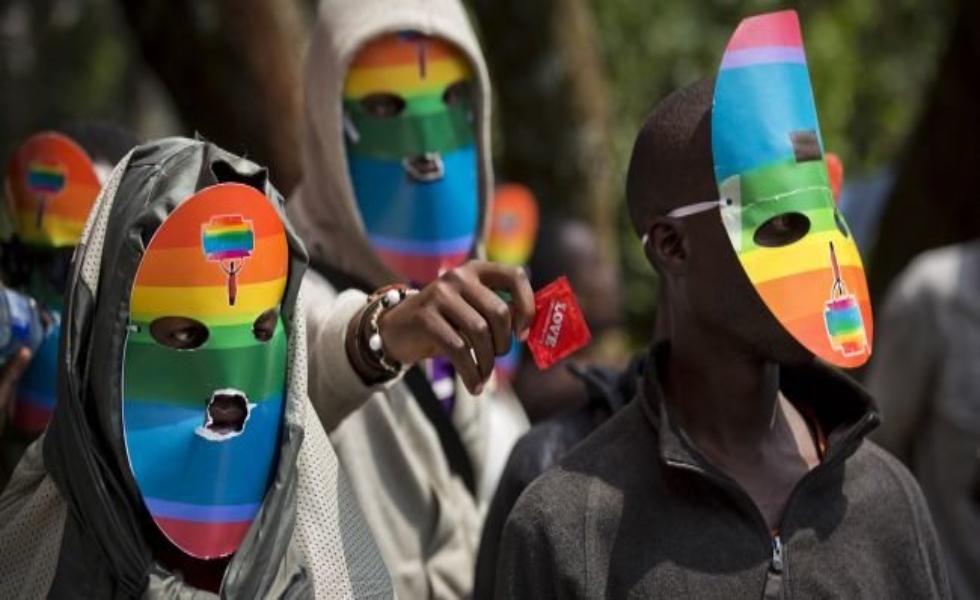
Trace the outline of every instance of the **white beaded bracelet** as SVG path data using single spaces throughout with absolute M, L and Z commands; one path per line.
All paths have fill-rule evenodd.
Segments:
M 380 292 L 380 301 L 377 293 L 368 300 L 374 303 L 368 321 L 369 330 L 368 343 L 368 348 L 378 365 L 385 371 L 391 374 L 398 373 L 403 367 L 399 364 L 393 364 L 387 360 L 384 349 L 384 343 L 379 330 L 379 321 L 382 314 L 399 304 L 403 300 L 409 296 L 419 293 L 419 290 L 402 286 L 394 286 Z

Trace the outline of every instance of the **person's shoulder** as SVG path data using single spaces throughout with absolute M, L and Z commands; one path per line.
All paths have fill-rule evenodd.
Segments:
M 639 470 L 627 467 L 636 463 L 636 456 L 641 455 L 655 456 L 653 448 L 654 439 L 637 400 L 621 410 L 577 445 L 554 466 L 548 469 L 529 486 L 518 502 L 515 512 L 528 511 L 534 519 L 552 517 L 562 514 L 574 514 L 584 509 L 591 488 L 598 486 L 605 488 L 624 488 L 627 484 L 622 478 Z
M 925 514 L 924 498 L 916 478 L 903 463 L 887 451 L 869 439 L 865 439 L 849 461 L 848 477 L 854 485 L 858 485 L 866 491 L 869 501 L 880 508 L 888 507 L 887 513 L 893 510 L 905 510 Z M 891 519 L 895 516 L 892 512 Z
M 301 286 L 302 294 L 308 301 L 319 300 L 326 298 L 332 300 L 338 296 L 338 292 L 334 286 L 322 275 L 312 268 L 308 268 L 304 274 Z
M 958 287 L 964 266 L 971 263 L 980 263 L 980 241 L 964 244 L 957 244 L 929 250 L 917 255 L 898 277 L 893 287 L 893 295 L 906 298 L 913 298 L 927 296 L 943 298 L 951 295 Z
M 644 413 L 643 398 L 637 398 L 612 416 L 563 458 L 559 464 L 582 473 L 603 476 L 608 475 L 612 471 L 622 469 L 623 465 L 633 463 L 639 452 L 649 452 L 648 456 L 655 456 L 656 446 L 655 431 Z
M 526 484 L 532 481 L 556 463 L 593 430 L 594 425 L 586 407 L 577 407 L 551 419 L 535 425 L 516 442 L 508 461 L 507 471 Z

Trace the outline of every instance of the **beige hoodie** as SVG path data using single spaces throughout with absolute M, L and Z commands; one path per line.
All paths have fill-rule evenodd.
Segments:
M 451 472 L 434 427 L 429 423 L 407 385 L 398 380 L 381 387 L 365 387 L 346 360 L 342 360 L 347 321 L 364 305 L 364 294 L 353 290 L 339 295 L 324 278 L 310 272 L 304 282 L 304 295 L 309 300 L 310 396 L 329 434 L 389 569 L 398 594 L 405 598 L 469 596 L 483 516 L 512 445 L 529 426 L 523 411 L 512 392 L 491 382 L 480 399 L 470 396 L 459 380 L 452 420 L 472 460 L 478 484 L 477 499 L 467 491 L 461 479 Z M 458 0 L 323 0 L 307 54 L 305 91 L 307 124 L 303 141 L 304 180 L 288 204 L 287 213 L 308 248 L 313 265 L 324 264 L 378 286 L 396 279 L 380 262 L 366 238 L 350 180 L 342 131 L 342 90 L 351 61 L 366 43 L 386 33 L 409 30 L 437 36 L 454 44 L 468 55 L 478 79 L 477 130 L 482 212 L 485 216 L 492 180 L 489 137 L 490 91 L 486 66 L 464 10 Z
M 307 54 L 305 74 L 305 125 L 302 143 L 303 182 L 291 199 L 287 211 L 292 223 L 306 243 L 312 262 L 328 264 L 339 270 L 357 275 L 373 285 L 381 285 L 395 279 L 375 255 L 364 234 L 363 224 L 354 200 L 342 132 L 342 92 L 349 66 L 360 49 L 368 42 L 386 33 L 411 30 L 439 37 L 454 44 L 468 56 L 478 79 L 477 108 L 477 131 L 482 213 L 480 227 L 485 227 L 485 215 L 492 185 L 490 146 L 490 89 L 486 66 L 476 38 L 461 4 L 455 0 L 323 0 Z

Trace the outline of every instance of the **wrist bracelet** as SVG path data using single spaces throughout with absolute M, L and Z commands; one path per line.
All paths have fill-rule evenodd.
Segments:
M 381 371 L 391 375 L 396 374 L 402 370 L 402 365 L 387 358 L 385 354 L 384 344 L 379 327 L 380 318 L 384 313 L 393 308 L 410 295 L 418 294 L 418 290 L 404 285 L 396 284 L 378 290 L 368 298 L 368 305 L 363 314 L 359 328 L 359 337 L 364 334 L 366 325 L 367 352 L 366 357 L 370 363 Z

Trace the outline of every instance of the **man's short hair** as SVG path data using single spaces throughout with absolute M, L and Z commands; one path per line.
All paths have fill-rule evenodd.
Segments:
M 678 89 L 663 100 L 645 120 L 636 138 L 627 174 L 626 194 L 628 211 L 634 228 L 638 236 L 645 234 L 655 216 L 663 215 L 677 207 L 716 199 L 718 194 L 714 173 L 711 140 L 711 116 L 714 83 L 713 79 L 703 79 L 695 83 Z

